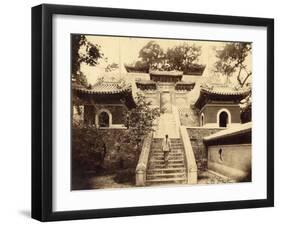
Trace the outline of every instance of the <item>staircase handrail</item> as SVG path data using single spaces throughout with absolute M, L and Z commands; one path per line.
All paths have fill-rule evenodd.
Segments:
M 186 165 L 187 173 L 187 180 L 188 184 L 197 184 L 197 166 L 196 162 L 195 157 L 191 143 L 190 138 L 187 132 L 187 130 L 185 126 L 180 126 L 180 136 L 183 143 L 184 149 L 184 153 Z
M 144 139 L 141 152 L 136 169 L 136 186 L 145 186 L 146 184 L 146 174 L 148 165 L 148 161 L 149 157 L 151 144 L 153 138 L 153 134 L 152 132 L 148 134 Z

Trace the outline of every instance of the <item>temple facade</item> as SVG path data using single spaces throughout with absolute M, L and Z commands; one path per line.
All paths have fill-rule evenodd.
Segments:
M 148 101 L 151 101 L 152 105 L 156 106 L 160 108 L 161 113 L 172 113 L 172 106 L 175 105 L 175 106 L 186 105 L 187 95 L 195 86 L 195 82 L 186 82 L 182 81 L 183 76 L 182 72 L 175 71 L 169 72 L 171 71 L 151 71 L 149 74 L 149 80 L 145 80 L 141 79 L 136 80 L 136 85 L 138 89 L 142 91 L 147 98 Z
M 241 124 L 241 118 L 240 101 L 245 98 L 249 95 L 249 90 L 244 90 L 233 88 L 224 84 L 212 84 L 210 85 L 201 87 L 199 97 L 195 103 L 196 108 L 199 110 L 199 121 L 201 127 L 222 127 L 224 128 Z
M 80 117 L 84 123 L 92 125 L 96 125 L 97 128 L 105 129 L 124 128 L 125 130 L 125 119 L 124 119 L 126 111 L 136 106 L 133 96 L 132 87 L 130 84 L 126 84 L 122 80 L 118 81 L 102 81 L 97 83 L 89 89 L 82 87 L 75 87 L 73 90 L 75 97 L 79 98 L 81 111 Z
M 200 87 L 199 95 L 194 104 L 191 104 L 189 93 L 194 89 L 196 82 L 201 80 L 195 80 L 183 79 L 183 73 L 178 71 L 150 71 L 150 73 L 140 77 L 132 77 L 129 83 L 125 83 L 124 80 L 114 81 L 99 81 L 89 89 L 79 86 L 73 86 L 73 93 L 81 100 L 80 110 L 82 113 L 80 117 L 84 123 L 93 124 L 100 128 L 125 128 L 124 121 L 124 114 L 126 110 L 136 107 L 134 96 L 136 92 L 141 92 L 152 105 L 159 108 L 161 113 L 160 122 L 164 115 L 175 114 L 179 114 L 179 124 L 190 127 L 195 126 L 210 128 L 225 128 L 241 124 L 241 115 L 240 102 L 249 95 L 250 90 L 243 90 L 231 87 L 225 84 L 218 84 L 216 83 L 204 85 Z
M 249 96 L 250 90 L 237 89 L 229 84 L 210 83 L 202 85 L 202 76 L 190 76 L 178 71 L 150 71 L 149 73 L 135 74 L 128 73 L 126 79 L 108 81 L 101 79 L 91 87 L 87 88 L 73 84 L 72 88 L 73 98 L 77 98 L 80 122 L 90 125 L 94 125 L 102 131 L 106 136 L 105 140 L 111 139 L 105 143 L 108 150 L 106 157 L 108 167 L 112 167 L 117 155 L 114 144 L 118 129 L 126 130 L 126 111 L 136 107 L 135 96 L 137 92 L 141 92 L 152 105 L 160 109 L 161 115 L 156 119 L 154 132 L 145 138 L 136 169 L 136 185 L 140 186 L 170 183 L 181 183 L 196 184 L 198 180 L 198 173 L 213 170 L 235 180 L 239 180 L 230 173 L 235 169 L 239 174 L 239 179 L 248 175 L 251 165 L 250 159 L 251 153 L 251 147 L 249 139 L 246 146 L 240 142 L 235 143 L 235 153 L 224 143 L 220 144 L 217 140 L 225 140 L 225 134 L 232 134 L 233 129 L 240 131 L 242 137 L 248 136 L 248 130 L 244 133 L 241 117 L 240 102 Z M 161 143 L 166 134 L 170 137 L 172 145 L 171 152 L 173 156 L 165 170 L 162 159 Z M 248 158 L 240 164 L 231 162 L 234 158 L 238 160 Z M 73 119 L 75 119 L 77 111 L 73 106 Z M 221 157 L 224 153 L 230 156 L 229 159 Z M 215 144 L 210 141 L 214 134 Z M 241 146 L 246 147 L 245 152 L 241 151 Z M 217 138 L 216 134 L 224 136 Z M 178 175 L 178 171 L 183 172 Z

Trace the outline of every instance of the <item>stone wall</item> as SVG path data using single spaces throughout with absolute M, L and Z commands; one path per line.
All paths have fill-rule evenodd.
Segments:
M 226 109 L 230 112 L 231 116 L 231 123 L 239 123 L 241 122 L 240 115 L 240 109 L 239 105 L 233 105 L 231 106 L 226 104 L 223 104 L 219 105 L 206 105 L 206 106 L 202 112 L 203 114 L 204 112 L 204 122 L 207 123 L 217 123 L 217 116 L 218 112 L 222 109 Z
M 199 125 L 199 119 L 197 111 L 190 106 L 186 105 L 186 106 L 181 105 L 183 106 L 178 106 L 178 108 L 180 120 L 181 125 L 185 126 L 189 126 L 198 127 Z
M 235 180 L 240 181 L 251 181 L 251 144 L 235 144 L 233 145 L 216 145 L 208 146 L 208 169 L 212 170 L 228 177 Z
M 191 143 L 194 153 L 198 169 L 199 170 L 206 170 L 207 168 L 207 163 L 208 155 L 207 150 L 203 142 L 203 138 L 219 131 L 224 130 L 221 128 L 211 128 L 193 127 L 187 127 L 187 131 L 189 135 Z

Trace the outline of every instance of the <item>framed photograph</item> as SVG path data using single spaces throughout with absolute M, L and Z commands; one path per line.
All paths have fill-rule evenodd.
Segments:
M 32 8 L 32 217 L 41 221 L 47 221 L 127 216 L 264 207 L 274 206 L 274 23 L 273 19 L 152 11 L 43 4 Z

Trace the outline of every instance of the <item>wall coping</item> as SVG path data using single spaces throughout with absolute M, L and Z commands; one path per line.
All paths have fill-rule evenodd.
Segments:
M 204 141 L 208 141 L 221 139 L 227 137 L 233 137 L 237 135 L 243 134 L 249 132 L 251 132 L 252 128 L 252 122 L 247 123 L 243 124 L 242 124 L 236 127 L 228 128 L 223 131 L 220 131 L 216 133 L 206 137 L 204 137 Z
M 197 126 L 199 127 L 195 127 L 183 126 L 187 129 L 218 129 L 225 130 L 225 128 L 219 127 L 203 127 Z

